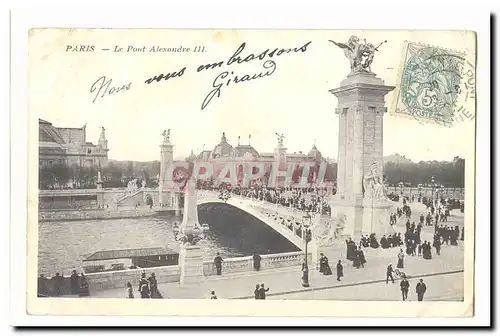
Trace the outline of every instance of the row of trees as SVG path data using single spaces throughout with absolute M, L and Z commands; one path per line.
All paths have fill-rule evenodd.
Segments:
M 81 189 L 91 189 L 97 187 L 98 175 L 98 171 L 97 167 L 83 167 L 75 164 L 71 166 L 64 164 L 55 164 L 57 165 L 44 166 L 39 169 L 39 189 L 64 189 L 68 188 Z M 144 169 L 138 171 L 134 169 L 129 165 L 123 166 L 114 162 L 110 162 L 107 166 L 101 168 L 101 178 L 103 183 L 103 187 L 108 188 L 113 188 L 126 187 L 130 180 L 137 179 L 139 187 L 144 180 L 147 187 L 155 187 L 158 183 L 156 176 L 151 177 L 150 172 Z
M 452 162 L 424 161 L 417 163 L 409 162 L 399 163 L 391 161 L 384 163 L 384 175 L 386 182 L 389 186 L 397 185 L 401 182 L 415 187 L 419 184 L 430 184 L 433 177 L 435 183 L 449 187 L 464 188 L 465 160 L 456 156 Z M 62 164 L 41 167 L 39 171 L 39 185 L 40 189 L 68 188 L 96 188 L 98 172 L 96 167 L 81 167 L 77 165 L 69 166 Z M 138 179 L 139 186 L 145 180 L 147 187 L 155 187 L 159 184 L 157 178 L 161 164 L 157 161 L 147 163 L 110 161 L 108 165 L 101 168 L 101 176 L 105 188 L 126 187 L 129 181 L 133 179 Z M 337 164 L 333 163 L 327 173 L 326 180 L 335 181 L 337 174 Z
M 59 164 L 55 165 L 41 167 L 39 171 L 39 189 L 61 189 L 69 187 L 76 188 L 91 188 L 95 187 L 95 183 L 97 180 L 97 169 L 90 167 L 81 167 L 77 165 L 69 166 L 65 164 Z
M 409 184 L 416 187 L 419 184 L 431 184 L 434 176 L 434 183 L 448 187 L 464 188 L 465 164 L 465 160 L 456 156 L 452 162 L 442 161 L 444 162 L 432 161 L 423 161 L 416 163 L 403 163 L 399 164 L 394 162 L 386 162 L 384 168 L 384 175 L 388 185 L 396 185 L 400 182 L 404 182 L 407 186 Z

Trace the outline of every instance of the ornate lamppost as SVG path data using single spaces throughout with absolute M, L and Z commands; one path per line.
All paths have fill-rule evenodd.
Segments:
M 308 244 L 311 240 L 312 236 L 311 227 L 312 218 L 310 214 L 306 212 L 302 219 L 303 223 L 303 238 L 305 241 L 305 262 L 304 260 L 302 271 L 303 271 L 302 280 L 302 286 L 305 287 L 309 287 L 309 280 L 308 257 Z
M 431 178 L 431 191 L 432 189 L 431 198 L 433 202 L 434 200 L 434 192 L 436 187 L 435 178 L 433 175 Z

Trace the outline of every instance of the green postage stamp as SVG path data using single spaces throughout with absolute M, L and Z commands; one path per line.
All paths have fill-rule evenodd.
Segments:
M 406 42 L 403 51 L 395 99 L 396 106 L 393 112 L 397 114 L 412 117 L 420 121 L 436 123 L 445 126 L 451 126 L 456 118 L 457 111 L 460 107 L 460 102 L 463 95 L 469 95 L 468 88 L 470 81 L 463 77 L 471 66 L 462 53 L 432 46 L 411 42 Z

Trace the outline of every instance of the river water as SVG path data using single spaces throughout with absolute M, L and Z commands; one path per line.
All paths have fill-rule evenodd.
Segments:
M 95 252 L 103 250 L 156 247 L 166 247 L 179 252 L 179 243 L 174 240 L 172 226 L 174 222 L 181 222 L 182 218 L 163 215 L 157 215 L 148 217 L 121 219 L 57 222 L 45 222 L 39 223 L 39 236 L 38 273 L 49 277 L 59 271 L 68 276 L 73 269 L 81 271 L 81 262 L 87 256 Z M 201 244 L 205 247 L 205 260 L 212 260 L 218 251 L 223 258 L 251 255 L 255 252 L 262 254 L 298 251 L 298 248 L 272 229 L 254 217 L 230 205 L 217 203 L 199 206 L 199 222 L 210 224 L 210 230 Z

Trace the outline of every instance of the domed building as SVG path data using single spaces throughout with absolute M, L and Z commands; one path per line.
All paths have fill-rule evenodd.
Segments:
M 260 155 L 257 150 L 256 150 L 250 145 L 239 145 L 234 149 L 235 153 L 235 157 L 239 157 L 244 158 L 251 160 L 257 159 L 261 156 Z
M 197 156 L 194 153 L 192 149 L 190 154 L 186 159 L 186 161 L 191 162 L 193 162 L 197 160 Z
M 218 145 L 216 145 L 210 154 L 210 158 L 213 159 L 224 158 L 233 157 L 235 153 L 234 149 L 227 141 L 227 139 L 224 132 L 222 135 L 220 142 Z
M 314 145 L 307 155 L 309 159 L 315 160 L 317 162 L 321 162 L 323 159 L 323 157 L 321 153 L 317 148 L 316 145 Z

